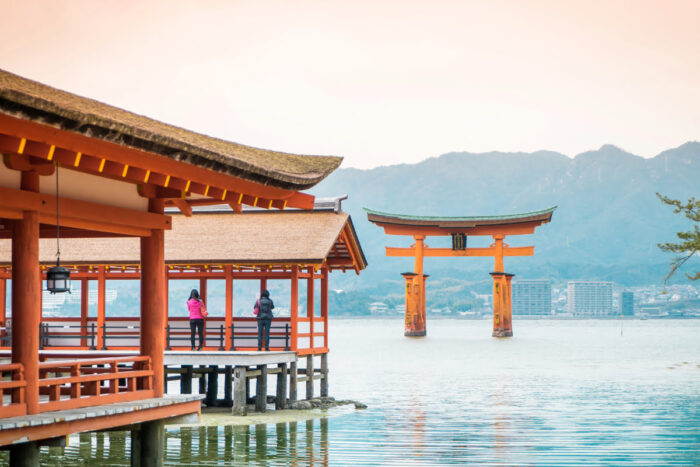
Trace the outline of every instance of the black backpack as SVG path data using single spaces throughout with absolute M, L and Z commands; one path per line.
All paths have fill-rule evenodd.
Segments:
M 263 318 L 273 318 L 272 309 L 272 301 L 266 297 L 261 297 L 259 304 L 259 312 L 258 317 Z

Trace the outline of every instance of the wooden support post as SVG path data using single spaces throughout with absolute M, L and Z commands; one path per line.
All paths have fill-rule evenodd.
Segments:
M 328 317 L 329 313 L 328 304 L 328 286 L 329 282 L 328 277 L 328 270 L 325 266 L 322 270 L 321 287 L 321 314 L 323 318 L 324 326 L 324 347 L 327 351 L 329 345 L 328 338 Z
M 313 355 L 308 355 L 306 358 L 306 399 L 313 399 L 313 380 L 314 370 Z
M 88 293 L 89 289 L 89 282 L 87 278 L 80 279 L 81 288 L 80 307 L 80 334 L 87 335 L 88 331 L 88 311 L 89 297 Z M 84 337 L 80 340 L 81 344 L 81 347 L 88 347 L 88 339 Z
M 322 377 L 321 381 L 320 394 L 323 398 L 328 396 L 328 362 L 327 358 L 329 354 L 325 353 L 321 355 L 321 373 Z
M 164 432 L 164 422 L 162 419 L 142 423 L 140 431 L 140 440 L 136 444 L 139 451 L 138 456 L 140 460 L 140 466 L 145 467 L 154 467 L 163 465 L 165 439 Z M 132 447 L 132 458 L 137 457 Z M 132 431 L 132 446 L 134 443 L 134 431 Z
M 181 374 L 180 379 L 180 394 L 192 394 L 192 385 L 193 369 L 192 365 L 184 365 L 181 367 L 183 371 Z
M 97 317 L 96 321 L 97 331 L 97 340 L 96 347 L 101 350 L 105 347 L 104 334 L 104 329 L 106 310 L 106 289 L 105 266 L 98 266 L 98 286 L 97 309 Z
M 10 460 L 9 467 L 35 467 L 40 465 L 39 460 L 39 447 L 37 442 L 26 442 L 10 446 Z
M 231 326 L 233 322 L 233 289 L 232 268 L 231 264 L 224 267 L 225 275 L 225 349 L 231 349 Z
M 295 361 L 290 363 L 289 384 L 289 400 L 291 404 L 297 400 L 297 392 L 298 372 L 297 361 Z
M 514 274 L 505 273 L 505 303 L 503 313 L 504 326 L 505 330 L 506 337 L 509 337 L 513 335 L 512 324 L 512 308 L 511 285 L 512 279 L 514 276 Z
M 224 371 L 224 401 L 226 405 L 233 403 L 232 391 L 233 367 L 230 365 L 226 365 Z
M 199 376 L 198 380 L 199 386 L 199 394 L 206 394 L 207 385 L 206 374 L 206 367 L 200 364 L 199 369 Z
M 199 292 L 201 300 L 206 304 L 207 304 L 207 278 L 205 277 L 201 277 L 200 279 Z
M 408 337 L 422 336 L 419 330 L 419 317 L 418 304 L 416 298 L 415 273 L 401 273 L 405 280 L 405 330 L 404 335 Z
M 236 366 L 234 370 L 233 408 L 231 414 L 238 416 L 243 416 L 247 415 L 247 399 L 246 388 L 247 384 L 246 371 L 246 366 Z
M 260 370 L 260 374 L 257 378 L 256 391 L 256 411 L 261 412 L 265 412 L 267 403 L 267 365 L 258 365 L 258 369 Z
M 281 410 L 286 408 L 287 384 L 287 364 L 285 363 L 278 364 L 279 372 L 277 375 L 277 387 L 275 405 L 276 410 Z
M 512 330 L 510 327 L 510 318 L 506 317 L 506 291 L 508 284 L 506 280 L 506 274 L 501 272 L 490 273 L 493 278 L 493 328 L 492 337 L 507 337 L 512 336 Z
M 199 291 L 201 300 L 204 302 L 205 306 L 208 306 L 207 293 L 207 278 L 203 276 L 200 280 Z M 207 340 L 207 320 L 204 320 L 203 327 L 203 337 L 204 339 L 201 347 L 205 348 Z M 206 270 L 204 273 L 206 274 Z
M 150 237 L 141 237 L 141 290 L 140 347 L 141 355 L 150 356 L 153 373 L 153 388 L 155 397 L 162 397 L 164 385 L 163 362 L 165 343 L 165 327 L 167 314 L 164 297 L 166 273 L 164 258 L 164 230 L 152 229 Z M 149 212 L 162 214 L 164 206 L 163 200 L 149 199 Z
M 5 327 L 6 325 L 6 279 L 0 277 L 0 326 Z M 0 341 L 0 346 L 2 343 Z M 7 333 L 7 330 L 4 331 Z
M 315 299 L 314 294 L 314 267 L 310 267 L 307 269 L 309 276 L 307 279 L 307 318 L 309 318 L 309 348 L 313 350 L 314 348 L 314 304 Z
M 264 290 L 267 290 L 267 279 L 266 277 L 262 277 L 261 279 L 260 277 L 260 293 L 261 295 Z
M 206 403 L 208 407 L 215 407 L 217 404 L 218 382 L 218 366 L 214 365 L 209 365 L 209 372 L 207 376 L 207 382 Z
M 291 293 L 290 306 L 291 309 L 290 314 L 291 336 L 291 350 L 295 352 L 298 348 L 298 280 L 299 270 L 297 265 L 292 266 L 292 274 L 290 282 Z
M 28 414 L 39 414 L 39 388 L 38 384 L 39 374 L 38 368 L 39 358 L 39 328 L 41 320 L 41 282 L 42 276 L 39 263 L 39 219 L 37 211 L 24 211 L 22 219 L 13 221 L 12 254 L 12 335 L 12 363 L 20 363 L 24 366 L 25 391 Z M 21 184 L 23 190 L 39 192 L 39 175 L 34 172 L 22 172 Z
M 494 256 L 495 260 L 495 265 L 494 272 L 504 273 L 504 265 L 503 261 L 504 251 L 504 240 L 505 236 L 501 234 L 497 234 L 493 236 L 495 242 L 494 246 L 495 248 L 495 252 Z

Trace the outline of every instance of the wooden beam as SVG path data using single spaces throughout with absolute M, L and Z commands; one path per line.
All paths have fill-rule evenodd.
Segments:
M 187 217 L 191 217 L 192 215 L 192 208 L 185 199 L 179 198 L 175 198 L 170 200 L 180 211 L 181 213 Z
M 376 223 L 378 226 L 383 227 L 386 234 L 391 235 L 405 235 L 412 236 L 416 235 L 433 236 L 450 236 L 454 233 L 464 233 L 469 236 L 513 235 L 533 234 L 537 226 L 541 225 L 544 221 L 533 221 L 515 224 L 489 225 L 458 229 L 444 229 L 439 227 L 421 226 L 400 225 L 380 223 Z
M 215 187 L 232 192 L 243 192 L 254 197 L 276 200 L 286 200 L 288 206 L 309 209 L 313 208 L 314 196 L 265 185 L 178 161 L 165 156 L 109 142 L 63 130 L 59 130 L 54 127 L 5 115 L 0 115 L 0 129 L 7 136 L 53 145 L 77 153 L 90 155 L 120 164 L 122 169 L 126 165 L 144 170 L 150 170 L 152 175 L 161 174 L 178 179 L 177 188 L 181 184 L 183 190 L 189 180 L 193 192 L 207 186 Z M 165 180 L 161 186 L 171 186 Z
M 65 221 L 68 226 L 82 228 L 93 224 L 101 226 L 97 231 L 110 226 L 119 227 L 129 227 L 140 230 L 149 229 L 171 229 L 171 217 L 164 215 L 111 206 L 90 202 L 65 198 L 60 198 L 61 224 Z M 13 209 L 20 212 L 26 210 L 38 211 L 41 223 L 55 225 L 56 203 L 56 197 L 51 195 L 7 188 L 0 188 L 0 199 L 3 199 L 3 210 Z M 68 221 L 70 219 L 77 220 L 71 225 Z M 122 233 L 116 229 L 115 233 Z
M 494 246 L 489 248 L 468 248 L 464 250 L 454 250 L 447 248 L 424 248 L 424 257 L 458 257 L 462 256 L 483 257 L 495 257 L 497 252 Z M 503 247 L 503 256 L 534 256 L 534 246 L 528 246 L 526 247 Z M 406 248 L 386 247 L 386 256 L 393 257 L 415 257 L 415 249 L 412 247 Z

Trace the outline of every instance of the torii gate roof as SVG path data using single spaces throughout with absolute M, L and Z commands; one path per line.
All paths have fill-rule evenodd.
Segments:
M 544 210 L 515 214 L 491 216 L 464 216 L 460 217 L 438 216 L 418 216 L 381 212 L 365 208 L 369 221 L 384 227 L 387 233 L 398 233 L 399 231 L 390 229 L 392 226 L 413 228 L 415 233 L 428 233 L 432 235 L 449 235 L 453 233 L 462 232 L 474 234 L 490 234 L 493 230 L 513 228 L 523 224 L 534 227 L 551 221 L 552 214 L 557 207 L 555 206 Z M 409 234 L 407 229 L 404 234 Z

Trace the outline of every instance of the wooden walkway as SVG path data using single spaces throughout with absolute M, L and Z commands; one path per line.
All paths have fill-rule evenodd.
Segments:
M 22 442 L 51 439 L 85 431 L 93 431 L 126 427 L 133 424 L 186 415 L 198 415 L 200 411 L 202 395 L 169 395 L 164 397 L 128 402 L 109 404 L 92 407 L 43 413 L 39 414 L 0 419 L 0 447 Z

